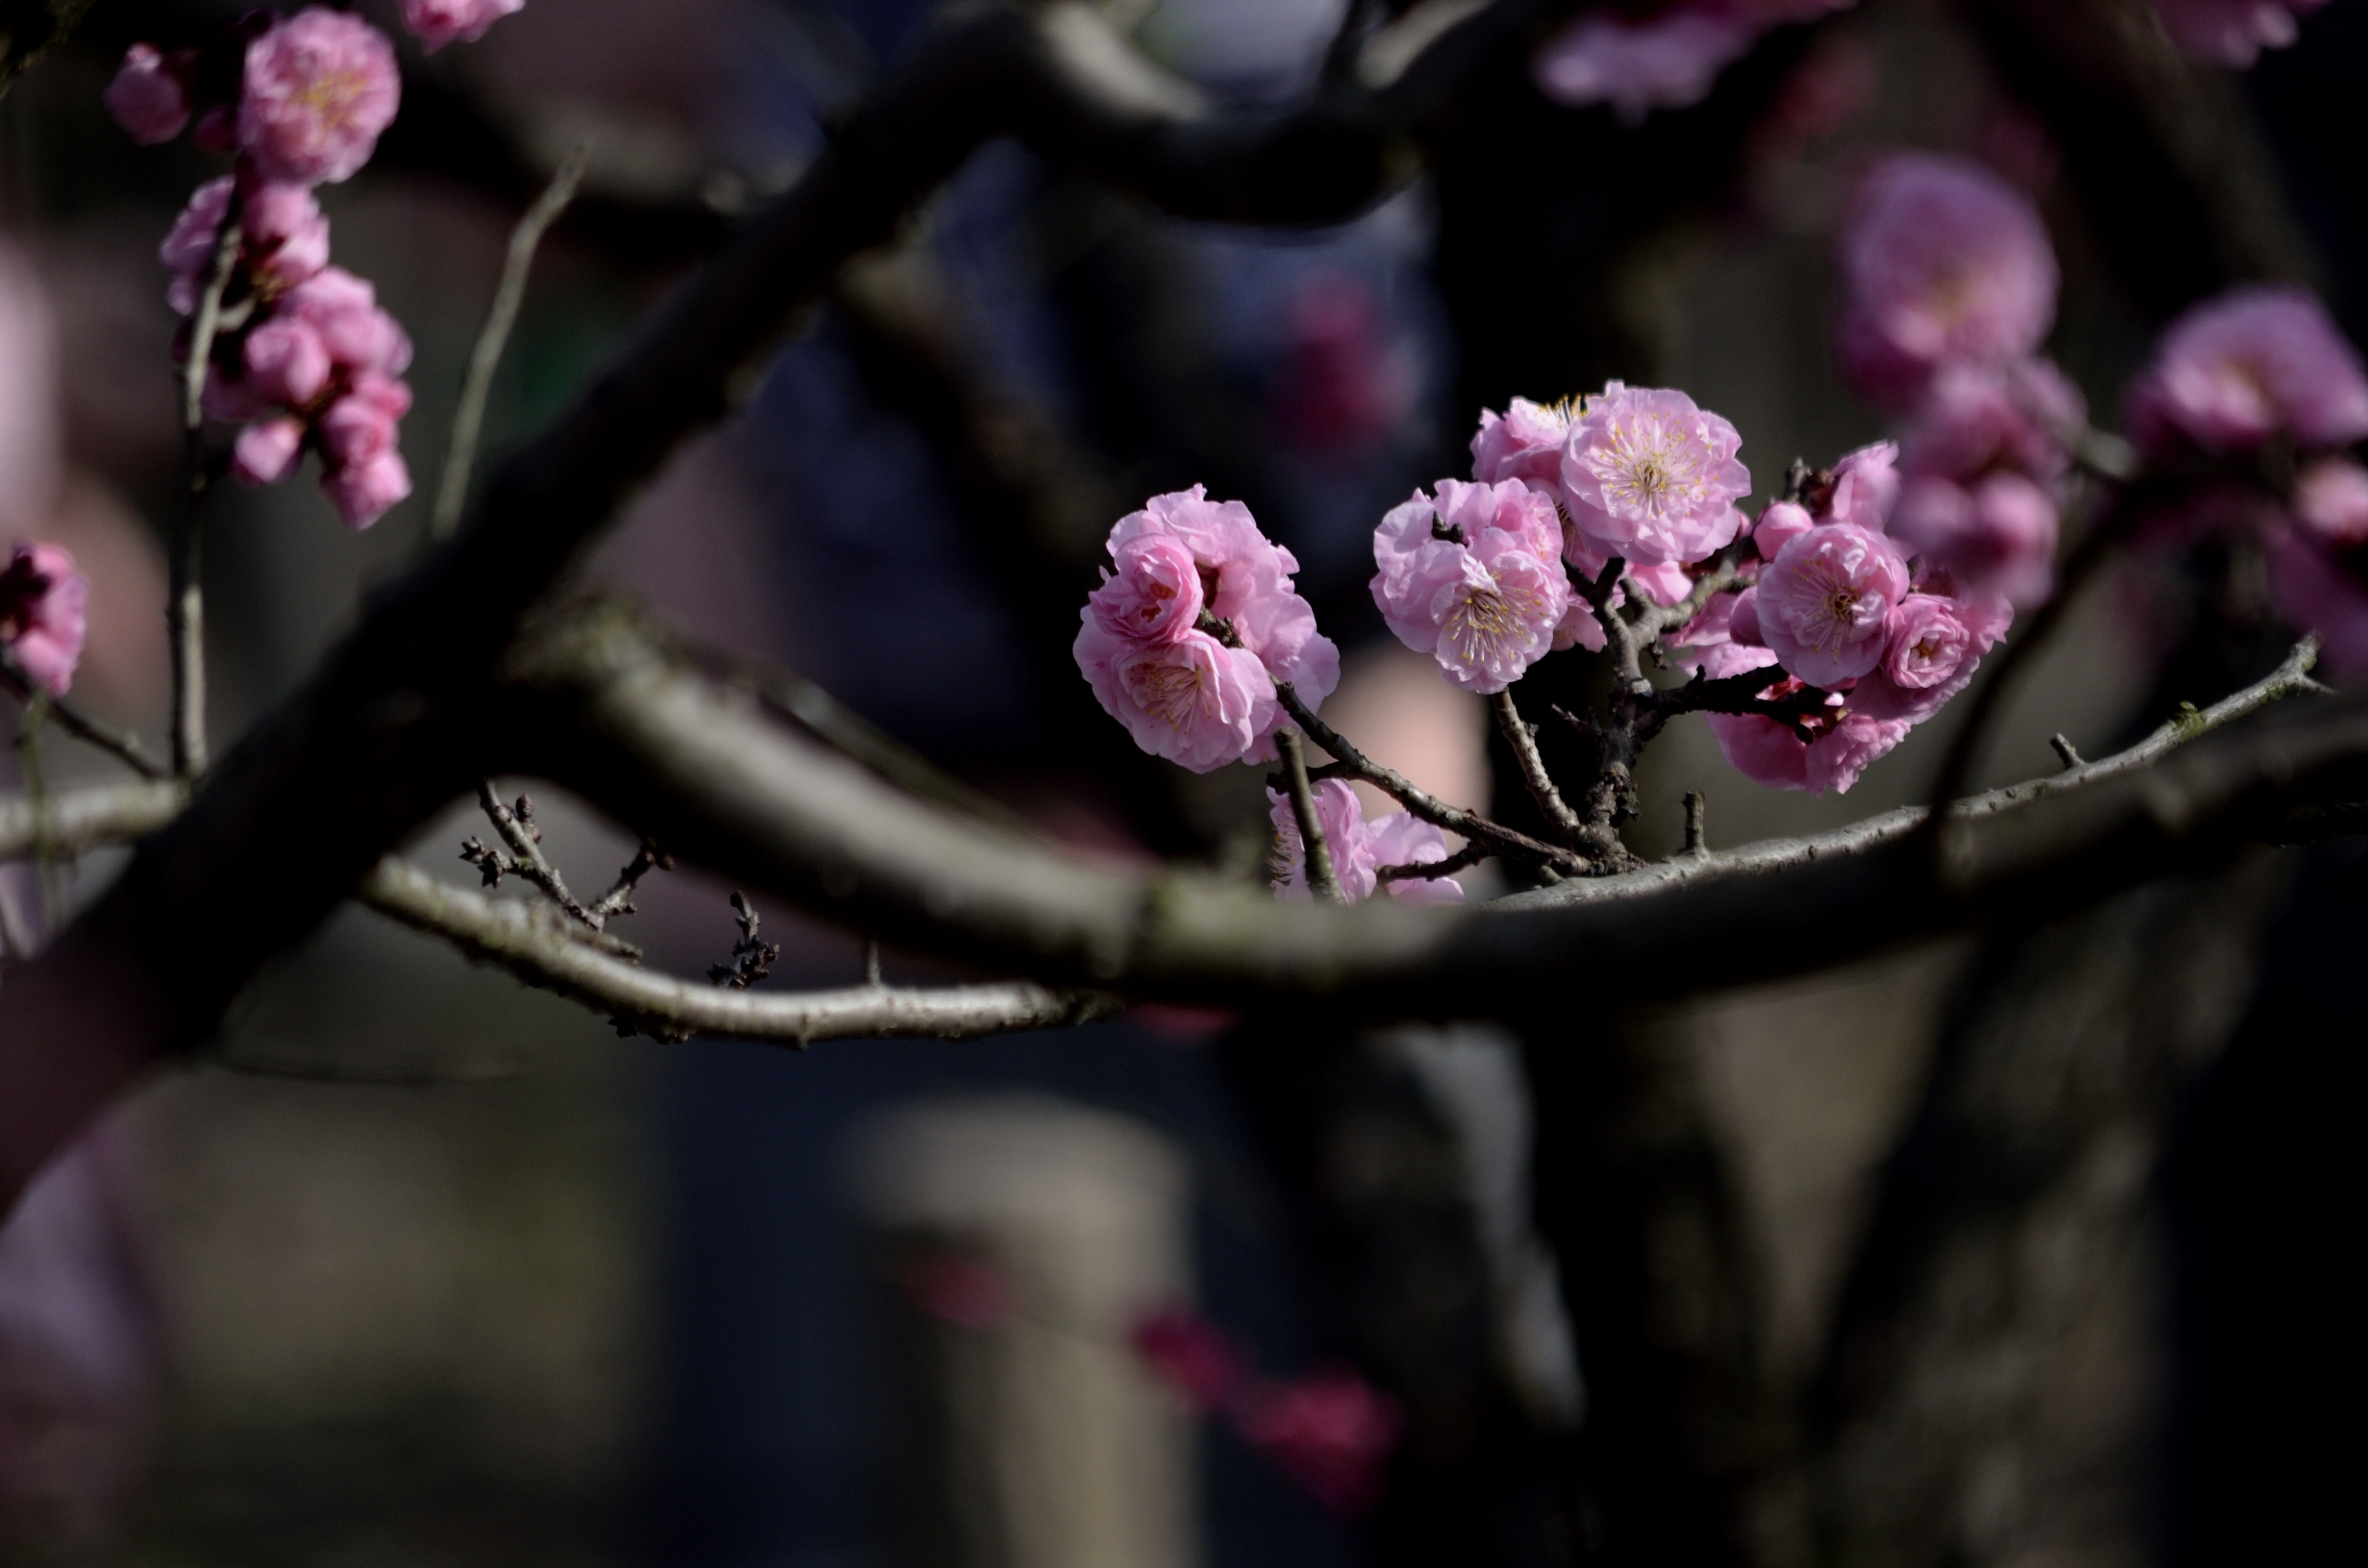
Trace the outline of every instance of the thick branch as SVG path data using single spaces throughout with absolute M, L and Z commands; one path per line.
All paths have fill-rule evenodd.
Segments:
M 912 991 L 876 986 L 801 994 L 726 989 L 653 974 L 584 944 L 554 919 L 514 901 L 493 899 L 442 882 L 391 857 L 366 876 L 356 893 L 361 902 L 405 925 L 448 942 L 474 959 L 499 966 L 527 983 L 609 1013 L 621 1030 L 678 1040 L 696 1034 L 799 1044 L 831 1039 L 907 1037 L 965 1039 L 1021 1030 L 1071 1026 L 1117 1010 L 1111 998 L 1092 993 L 1053 991 L 1023 981 Z
M 186 802 L 185 787 L 167 780 L 80 788 L 48 796 L 46 813 L 37 815 L 32 802 L 23 798 L 0 798 L 0 863 L 28 858 L 43 851 L 62 857 L 77 855 L 97 847 L 137 840 L 157 831 L 177 817 Z

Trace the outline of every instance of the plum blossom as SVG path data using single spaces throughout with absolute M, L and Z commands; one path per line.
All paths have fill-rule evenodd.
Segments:
M 1350 903 L 1363 901 L 1383 887 L 1398 901 L 1418 904 L 1461 903 L 1464 891 L 1452 878 L 1404 878 L 1382 883 L 1376 874 L 1381 868 L 1442 861 L 1449 855 L 1442 830 L 1400 810 L 1369 820 L 1355 792 L 1340 780 L 1325 779 L 1313 787 L 1319 819 L 1344 898 Z M 1305 879 L 1305 854 L 1295 810 L 1287 796 L 1270 788 L 1268 795 L 1276 839 L 1276 895 L 1287 901 L 1307 901 L 1311 894 Z
M 1827 523 L 1788 541 L 1761 576 L 1754 604 L 1761 637 L 1788 673 L 1811 684 L 1825 687 L 1870 674 L 1883 658 L 1888 614 L 1907 595 L 1911 579 L 1906 561 L 1888 538 L 1855 525 Z
M 1171 642 L 1196 625 L 1203 603 L 1203 588 L 1192 552 L 1182 542 L 1163 534 L 1146 534 L 1131 538 L 1112 551 L 1116 573 L 1105 572 L 1103 584 L 1088 597 L 1092 615 L 1110 633 L 1147 642 Z
M 1568 108 L 1608 103 L 1624 122 L 1635 123 L 1652 110 L 1685 108 L 1703 101 L 1723 68 L 1747 53 L 1763 34 L 1786 22 L 1805 20 L 1850 4 L 1850 0 L 1677 0 L 1653 15 L 1593 13 L 1580 18 L 1545 44 L 1532 61 L 1532 77 L 1542 95 Z
M 2166 330 L 2154 360 L 2129 393 L 2125 416 L 2134 438 L 2150 452 L 2164 453 L 2185 443 L 2215 453 L 2247 450 L 2282 433 L 2307 447 L 2337 446 L 2368 436 L 2368 384 L 2359 360 L 2314 295 L 2288 285 L 2247 285 L 2193 307 Z
M 2270 584 L 2273 597 L 2287 619 L 2319 633 L 2322 640 L 2322 665 L 2338 678 L 2356 678 L 2368 673 L 2368 471 L 2346 457 L 2319 461 L 2300 477 L 2295 488 L 2293 525 L 2273 532 L 2269 541 Z
M 1515 396 L 1502 416 L 1484 408 L 1470 445 L 1473 480 L 1487 485 L 1517 478 L 1551 496 L 1558 481 L 1562 451 L 1571 422 L 1568 404 L 1542 404 Z
M 1862 527 L 1873 532 L 1884 532 L 1899 494 L 1902 480 L 1897 471 L 1898 446 L 1887 440 L 1855 450 L 1837 461 L 1832 496 L 1826 506 L 1826 521 Z
M 232 473 L 243 483 L 258 487 L 279 482 L 291 473 L 301 457 L 306 429 L 305 422 L 289 414 L 252 421 L 241 429 L 234 444 Z
M 496 21 L 522 9 L 526 0 L 400 0 L 404 23 L 431 55 L 451 41 L 474 41 L 482 37 Z
M 141 42 L 131 45 L 117 73 L 102 95 L 104 104 L 117 123 L 139 143 L 151 146 L 172 140 L 187 125 L 191 112 L 190 83 L 195 61 L 186 51 L 166 55 L 150 44 Z
M 1735 539 L 1744 521 L 1734 505 L 1750 488 L 1749 472 L 1737 458 L 1740 438 L 1729 421 L 1699 407 L 1682 390 L 1636 388 L 1613 381 L 1573 420 L 1566 439 L 1560 471 L 1563 501 L 1573 530 L 1605 553 L 1646 564 L 1699 561 Z
M 302 185 L 273 183 L 249 188 L 240 205 L 240 263 L 259 294 L 267 301 L 318 274 L 328 262 L 329 226 L 309 189 Z M 194 313 L 230 206 L 235 177 L 225 176 L 199 186 L 175 222 L 159 253 L 170 278 L 166 300 L 178 315 Z
M 66 551 L 53 544 L 30 542 L 16 545 L 0 576 L 0 642 L 27 676 L 54 697 L 67 694 L 86 638 L 88 582 Z
M 1167 643 L 1144 643 L 1106 630 L 1088 610 L 1073 651 L 1102 708 L 1122 723 L 1141 749 L 1200 773 L 1245 759 L 1254 746 L 1273 732 L 1279 711 L 1271 680 L 1257 656 L 1245 649 L 1229 648 L 1208 633 L 1193 629 Z
M 1906 429 L 1904 465 L 1910 474 L 1936 474 L 1961 478 L 1997 467 L 2014 468 L 2041 481 L 2056 479 L 2070 464 L 2066 438 L 2085 423 L 2085 400 L 2057 366 L 2041 357 L 1995 365 L 1945 365 L 1938 371 Z
M 2199 61 L 2237 68 L 2249 67 L 2262 49 L 2283 48 L 2293 43 L 2299 35 L 2298 16 L 2325 5 L 2326 0 L 2151 0 L 2167 32 L 2183 52 Z
M 1887 158 L 1867 177 L 1843 230 L 1839 248 L 1846 301 L 1838 334 L 1842 369 L 1869 396 L 1895 406 L 1912 403 L 1938 368 L 1949 363 L 1998 364 L 2027 356 L 2040 344 L 2053 321 L 2060 274 L 2044 226 L 2029 201 L 2001 178 L 1964 159 L 1908 152 Z
M 1385 515 L 1373 537 L 1377 572 L 1370 590 L 1391 630 L 1412 649 L 1434 655 L 1449 681 L 1483 695 L 1502 691 L 1553 647 L 1573 608 L 1574 596 L 1559 560 L 1562 535 L 1552 501 L 1516 479 L 1488 484 L 1441 479 L 1434 498 L 1419 491 Z M 1585 636 L 1573 624 L 1571 637 Z
M 1976 591 L 2000 595 L 2017 606 L 2031 607 L 2051 596 L 2055 583 L 2053 563 L 2059 537 L 2060 514 L 2053 496 L 2020 474 L 2000 470 L 1981 478 L 1969 488 L 1943 478 L 1920 478 L 1910 482 L 1893 521 L 1893 534 L 1930 563 L 1947 570 L 1957 581 Z
M 1804 505 L 1790 502 L 1776 502 L 1765 507 L 1750 532 L 1757 552 L 1764 559 L 1772 560 L 1788 542 L 1816 526 L 1816 521 Z
M 265 179 L 308 184 L 347 180 L 367 162 L 380 135 L 397 115 L 401 81 L 392 44 L 374 26 L 353 14 L 314 5 L 269 28 L 247 45 L 237 124 L 238 145 Z
M 1898 688 L 1922 691 L 1941 684 L 1956 674 L 1973 655 L 1973 636 L 1950 600 L 1932 595 L 1914 594 L 1893 609 L 1887 619 L 1886 647 L 1880 667 L 1883 675 Z

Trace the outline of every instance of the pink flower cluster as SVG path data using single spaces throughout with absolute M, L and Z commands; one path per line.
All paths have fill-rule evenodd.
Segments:
M 1840 239 L 1845 299 L 1838 338 L 1843 370 L 1870 397 L 1906 413 L 1903 490 L 1889 532 L 1964 587 L 2030 607 L 2052 593 L 2060 517 L 2056 487 L 2069 466 L 2068 442 L 2086 421 L 2084 400 L 2059 369 L 2035 354 L 2054 318 L 2058 273 L 2046 230 L 2026 197 L 1977 164 L 1932 155 L 1903 153 L 1878 165 L 1862 187 Z
M 2166 331 L 2153 360 L 2129 390 L 2126 416 L 2134 439 L 2153 457 L 2172 457 L 2194 452 L 2223 455 L 2255 453 L 2276 443 L 2294 450 L 2302 465 L 2286 517 L 2271 530 L 2269 545 L 2272 594 L 2289 619 L 2321 633 L 2325 668 L 2342 677 L 2368 674 L 2368 472 L 2342 450 L 2368 437 L 2368 379 L 2356 353 L 2315 298 L 2294 287 L 2257 285 L 2238 288 L 2188 310 Z
M 1151 1371 L 1195 1412 L 1226 1415 L 1245 1441 L 1289 1474 L 1328 1509 L 1351 1518 L 1367 1511 L 1379 1497 L 1383 1467 L 1403 1428 L 1395 1404 L 1353 1372 L 1341 1367 L 1295 1379 L 1270 1381 L 1252 1375 L 1249 1360 L 1219 1327 L 1190 1311 L 1167 1310 L 1146 1314 L 1133 1333 L 1135 1350 Z
M 402 0 L 402 12 L 406 27 L 422 40 L 426 52 L 432 53 L 453 41 L 474 41 L 483 36 L 499 18 L 522 10 L 526 0 Z
M 1465 890 L 1449 877 L 1402 878 L 1384 883 L 1376 875 L 1382 868 L 1440 862 L 1448 856 L 1443 831 L 1400 810 L 1367 820 L 1360 797 L 1346 783 L 1326 778 L 1314 786 L 1318 816 L 1343 894 L 1349 903 L 1361 902 L 1384 886 L 1398 901 L 1419 904 L 1461 903 Z M 1304 902 L 1311 898 L 1305 876 L 1305 851 L 1294 807 L 1286 796 L 1270 788 L 1268 794 L 1276 839 L 1276 892 L 1283 900 Z
M 1298 565 L 1289 551 L 1266 539 L 1244 503 L 1210 502 L 1198 487 L 1155 497 L 1114 526 L 1107 546 L 1115 567 L 1089 598 L 1073 651 L 1099 701 L 1146 751 L 1203 773 L 1232 762 L 1272 760 L 1274 732 L 1286 719 L 1273 687 L 1286 681 L 1312 710 L 1339 684 L 1337 645 L 1317 631 L 1313 609 L 1292 585 Z
M 371 284 L 329 263 L 330 234 L 311 186 L 348 178 L 366 162 L 399 103 L 400 82 L 393 48 L 384 36 L 356 15 L 312 6 L 288 18 L 246 27 L 232 37 L 243 51 L 238 102 L 208 108 L 199 135 L 234 124 L 237 168 L 199 187 L 160 249 L 172 307 L 185 317 L 196 312 L 226 224 L 236 219 L 240 245 L 223 296 L 235 325 L 214 343 L 205 401 L 210 416 L 244 425 L 234 446 L 233 472 L 246 483 L 268 484 L 289 476 L 308 447 L 321 453 L 323 490 L 349 527 L 366 527 L 410 493 L 410 478 L 396 439 L 412 396 L 402 379 L 412 350 L 400 325 L 377 305 Z M 189 119 L 195 55 L 166 56 L 142 44 L 133 48 L 107 97 L 111 110 L 141 140 L 166 139 Z M 497 13 L 480 6 L 413 7 L 481 30 Z
M 1751 536 L 1761 560 L 1750 587 L 1716 597 L 1676 641 L 1695 649 L 1702 673 L 1714 679 L 1768 668 L 1782 674 L 1759 695 L 1770 701 L 1818 692 L 1790 722 L 1757 714 L 1710 714 L 1707 721 L 1730 764 L 1764 785 L 1838 794 L 1969 683 L 1981 658 L 2005 633 L 2013 608 L 2001 594 L 1966 588 L 1943 569 L 1908 552 L 1884 530 L 1900 491 L 1893 446 L 1887 442 L 1853 453 L 1838 463 L 1830 487 L 1818 486 L 1808 504 L 1777 502 L 1764 510 Z
M 1609 104 L 1623 120 L 1634 124 L 1654 109 L 1690 107 L 1707 97 L 1717 76 L 1772 29 L 1847 7 L 1853 0 L 1670 0 L 1655 12 L 1630 6 L 1595 12 L 1577 19 L 1540 49 L 1532 63 L 1532 79 L 1545 97 L 1570 108 Z
M 1576 600 L 1562 565 L 1563 533 L 1552 499 L 1514 478 L 1492 484 L 1441 479 L 1434 497 L 1421 492 L 1385 515 L 1373 537 L 1377 572 L 1370 590 L 1391 630 L 1413 649 L 1433 655 L 1450 682 L 1486 695 L 1503 690 L 1551 649 L 1569 646 L 1569 637 L 1559 635 L 1568 621 L 1601 633 Z
M 2189 56 L 2204 62 L 2240 68 L 2251 65 L 2262 49 L 2282 48 L 2293 43 L 2299 35 L 2298 15 L 2323 7 L 2327 0 L 2151 0 L 2155 10 L 2174 41 Z
M 66 695 L 86 642 L 88 583 L 65 549 L 51 544 L 31 542 L 16 544 L 0 575 L 0 642 L 26 675 L 51 695 Z

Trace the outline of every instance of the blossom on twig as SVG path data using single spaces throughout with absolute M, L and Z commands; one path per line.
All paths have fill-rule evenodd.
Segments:
M 1628 387 L 1613 380 L 1571 421 L 1559 472 L 1563 501 L 1575 536 L 1568 549 L 1575 565 L 1599 552 L 1645 564 L 1695 562 L 1732 543 L 1743 524 L 1735 504 L 1751 490 L 1749 472 L 1737 458 L 1741 439 L 1729 421 L 1698 406 L 1681 390 Z
M 266 179 L 302 183 L 341 182 L 358 171 L 373 154 L 378 137 L 394 119 L 400 103 L 400 76 L 393 49 L 383 34 L 358 16 L 314 5 L 268 29 L 247 45 L 236 132 L 241 150 Z
M 1447 680 L 1482 695 L 1501 691 L 1559 643 L 1556 636 L 1573 609 L 1573 594 L 1559 560 L 1564 540 L 1552 502 L 1516 479 L 1489 485 L 1441 478 L 1434 498 L 1421 491 L 1386 514 L 1374 533 L 1375 575 L 1369 589 L 1392 632 L 1412 649 L 1435 656 Z
M 1442 830 L 1400 810 L 1368 820 L 1357 793 L 1338 779 L 1323 779 L 1314 786 L 1318 816 L 1344 900 L 1358 903 L 1383 886 L 1399 901 L 1418 904 L 1461 903 L 1465 895 L 1461 886 L 1448 877 L 1400 877 L 1383 884 L 1377 874 L 1383 868 L 1444 861 L 1449 853 Z M 1283 793 L 1268 790 L 1276 840 L 1275 892 L 1285 901 L 1309 901 L 1304 846 L 1291 801 Z
M 66 695 L 86 638 L 88 582 L 65 550 L 53 544 L 31 542 L 16 545 L 0 576 L 0 641 L 30 678 L 54 697 Z
M 2247 451 L 2282 435 L 2305 447 L 2330 447 L 2368 438 L 2368 382 L 2358 357 L 2314 296 L 2291 285 L 2246 285 L 2191 308 L 2165 331 L 2154 358 L 2128 393 L 2125 417 L 2132 437 L 2149 453 L 2169 453 L 2187 444 L 2212 453 Z
M 420 39 L 427 53 L 433 53 L 452 41 L 476 41 L 498 20 L 522 9 L 526 0 L 400 0 L 405 26 Z
M 112 81 L 101 96 L 111 116 L 136 141 L 144 145 L 160 144 L 177 137 L 191 118 L 190 80 L 194 67 L 194 55 L 185 51 L 168 55 L 142 41 L 132 45 Z

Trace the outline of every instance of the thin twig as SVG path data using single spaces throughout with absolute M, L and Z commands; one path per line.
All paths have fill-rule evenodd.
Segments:
M 1692 856 L 1706 856 L 1709 852 L 1705 830 L 1706 796 L 1698 792 L 1689 792 L 1684 795 L 1685 824 L 1682 853 Z
M 1473 843 L 1440 860 L 1379 867 L 1375 873 L 1377 881 L 1384 884 L 1404 880 L 1428 880 L 1443 878 L 1480 863 L 1490 854 L 1486 846 Z
M 1488 700 L 1496 724 L 1512 750 L 1526 789 L 1550 825 L 1567 842 L 1576 842 L 1585 824 L 1565 801 L 1547 771 L 1537 747 L 1535 727 L 1520 715 L 1509 688 L 1492 695 Z
M 1591 869 L 1582 857 L 1437 799 L 1394 771 L 1372 762 L 1306 706 L 1288 682 L 1276 684 L 1277 698 L 1305 734 L 1341 763 L 1348 776 L 1372 784 L 1397 800 L 1419 820 L 1489 846 L 1491 852 L 1563 875 L 1588 875 Z
M 881 950 L 877 938 L 868 937 L 864 940 L 862 951 L 863 983 L 868 987 L 878 987 L 883 984 L 881 963 Z
M 503 875 L 516 875 L 538 889 L 571 918 L 596 933 L 602 929 L 604 919 L 582 905 L 569 891 L 563 878 L 539 849 L 540 832 L 533 822 L 531 798 L 522 795 L 514 807 L 503 803 L 488 779 L 479 781 L 480 805 L 515 858 L 506 857 L 473 838 L 464 842 L 460 857 L 479 867 L 488 886 L 497 885 Z
M 2084 760 L 2072 743 L 2061 731 L 2051 734 L 2050 745 L 2067 769 L 2076 769 L 2084 766 Z
M 1120 1002 L 1104 993 L 1060 991 L 1020 981 L 914 991 L 876 985 L 802 995 L 724 989 L 648 972 L 576 943 L 556 919 L 535 906 L 487 897 L 439 881 L 398 859 L 388 858 L 364 878 L 356 894 L 365 905 L 411 928 L 449 942 L 473 958 L 500 966 L 523 981 L 608 1012 L 622 1033 L 645 1033 L 670 1041 L 697 1035 L 796 1043 L 841 1038 L 971 1038 L 1005 1032 L 1072 1026 L 1117 1012 Z
M 1284 765 L 1285 783 L 1300 836 L 1305 879 L 1313 896 L 1337 905 L 1346 901 L 1337 876 L 1308 776 L 1304 753 L 1298 733 L 1280 729 L 1274 739 Z
M 58 847 L 50 830 L 50 811 L 39 737 L 48 710 L 49 695 L 38 691 L 24 711 L 13 743 L 17 751 L 32 830 L 30 846 L 42 893 L 41 930 L 54 930 L 63 907 L 64 890 L 60 876 Z
M 588 162 L 589 143 L 579 143 L 569 154 L 553 179 L 516 225 L 509 239 L 504 270 L 486 319 L 472 352 L 453 421 L 447 454 L 430 525 L 430 539 L 442 540 L 456 531 L 461 517 L 493 380 L 523 303 L 534 256 L 545 233 L 571 202 Z
M 641 843 L 631 860 L 620 871 L 609 889 L 590 908 L 588 913 L 601 923 L 617 915 L 636 913 L 631 900 L 641 879 L 654 870 L 673 870 L 675 863 L 673 858 L 646 838 Z
M 182 478 L 184 493 L 170 531 L 168 629 L 171 646 L 173 698 L 172 760 L 177 776 L 193 778 L 208 769 L 201 556 L 202 511 L 213 476 L 204 438 L 204 393 L 215 340 L 222 324 L 222 305 L 241 246 L 240 189 L 234 183 L 195 314 L 180 385 L 183 432 Z
M 47 696 L 48 717 L 68 734 L 111 754 L 148 779 L 160 779 L 170 776 L 170 770 L 148 755 L 132 733 L 114 728 L 64 698 Z M 29 705 L 41 689 L 8 651 L 0 649 L 0 684 L 20 701 Z

